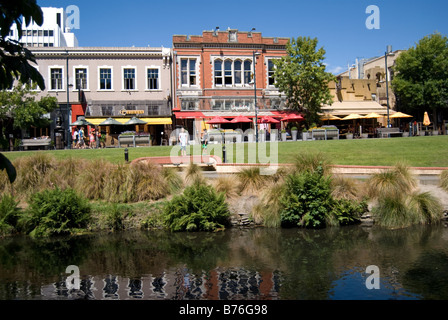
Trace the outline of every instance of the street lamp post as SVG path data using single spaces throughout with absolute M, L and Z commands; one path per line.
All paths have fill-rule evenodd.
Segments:
M 253 82 L 254 80 L 254 100 L 255 118 L 255 123 L 256 139 L 256 143 L 258 143 L 258 115 L 257 98 L 256 79 L 256 57 L 260 55 L 260 53 L 253 51 L 254 75 Z
M 387 57 L 389 56 L 393 56 L 392 50 L 392 46 L 388 45 L 385 54 L 385 70 L 386 86 L 386 90 L 387 108 L 387 125 L 388 129 L 390 126 L 390 122 L 389 111 L 390 107 L 389 102 L 388 83 L 388 70 Z

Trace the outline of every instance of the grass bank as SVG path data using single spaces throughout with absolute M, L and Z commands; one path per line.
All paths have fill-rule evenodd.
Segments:
M 416 137 L 381 139 L 367 139 L 316 141 L 278 142 L 278 163 L 293 163 L 297 155 L 320 152 L 330 159 L 333 165 L 360 165 L 377 166 L 381 165 L 392 166 L 399 162 L 406 162 L 409 166 L 418 167 L 448 167 L 448 136 L 424 136 Z M 108 148 L 107 149 L 59 150 L 39 151 L 51 155 L 59 160 L 71 158 L 75 159 L 104 160 L 114 164 L 124 163 L 124 148 Z M 226 149 L 228 157 L 228 162 L 239 162 L 250 163 L 253 148 L 256 144 L 227 144 Z M 173 147 L 167 146 L 128 148 L 130 160 L 142 157 L 169 156 Z M 21 157 L 33 155 L 36 151 L 23 151 L 21 152 L 6 152 L 3 154 L 13 161 Z M 209 153 L 222 157 L 222 147 L 220 143 L 216 145 L 209 145 Z M 188 154 L 200 154 L 200 148 L 191 146 Z M 269 150 L 269 143 L 266 149 Z

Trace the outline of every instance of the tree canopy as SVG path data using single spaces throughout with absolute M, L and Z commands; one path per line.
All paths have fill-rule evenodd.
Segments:
M 317 46 L 318 42 L 317 38 L 299 37 L 296 39 L 292 38 L 286 46 L 287 55 L 274 61 L 276 68 L 274 76 L 277 88 L 287 96 L 287 104 L 290 109 L 301 111 L 305 116 L 305 120 L 308 126 L 312 123 L 319 123 L 319 113 L 323 105 L 332 103 L 332 96 L 328 87 L 328 83 L 336 79 L 333 74 L 326 72 L 326 67 L 324 63 L 325 51 L 322 47 L 318 49 Z
M 395 61 L 394 72 L 394 78 L 391 83 L 393 90 L 400 102 L 400 104 L 404 111 L 412 112 L 419 111 L 422 113 L 425 111 L 433 111 L 434 118 L 437 119 L 437 113 L 448 107 L 448 38 L 438 33 L 434 33 L 423 38 L 413 47 L 400 54 Z
M 6 90 L 0 91 L 0 128 L 4 129 L 7 123 L 12 123 L 14 128 L 26 128 L 30 126 L 43 127 L 48 126 L 51 121 L 43 116 L 58 107 L 58 103 L 57 98 L 48 96 L 43 97 L 39 100 L 34 99 L 36 94 L 37 94 L 29 84 L 23 85 L 19 83 L 11 90 Z
M 33 54 L 19 42 L 8 38 L 13 23 L 17 24 L 18 35 L 20 40 L 22 33 L 22 24 L 28 25 L 32 21 L 39 25 L 43 24 L 43 14 L 41 8 L 37 5 L 36 0 L 0 0 L 0 89 L 7 89 L 11 88 L 16 80 L 20 80 L 24 84 L 31 80 L 38 84 L 41 90 L 45 90 L 45 84 L 42 76 L 35 67 L 30 64 L 36 62 Z

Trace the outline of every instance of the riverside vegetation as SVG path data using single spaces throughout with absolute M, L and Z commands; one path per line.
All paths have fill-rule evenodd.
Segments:
M 37 153 L 31 156 L 18 158 L 14 162 L 17 172 L 17 180 L 11 185 L 5 172 L 0 170 L 0 236 L 22 233 L 35 237 L 44 237 L 63 234 L 74 234 L 105 230 L 110 231 L 137 228 L 164 228 L 174 231 L 218 231 L 230 226 L 231 217 L 238 216 L 245 203 L 250 219 L 254 225 L 269 227 L 294 227 L 317 228 L 348 225 L 359 222 L 370 203 L 376 224 L 390 228 L 406 227 L 418 223 L 435 223 L 443 219 L 443 210 L 438 200 L 428 193 L 420 193 L 417 189 L 417 184 L 406 166 L 399 164 L 392 169 L 374 175 L 366 182 L 333 175 L 327 157 L 320 153 L 297 156 L 292 166 L 281 166 L 274 175 L 261 175 L 258 167 L 243 170 L 236 175 L 224 176 L 209 180 L 205 179 L 200 168 L 192 163 L 181 172 L 173 168 L 163 168 L 149 162 L 130 164 L 115 164 L 102 160 L 89 161 L 80 159 L 57 159 L 45 153 Z M 441 187 L 448 191 L 448 173 L 442 172 Z

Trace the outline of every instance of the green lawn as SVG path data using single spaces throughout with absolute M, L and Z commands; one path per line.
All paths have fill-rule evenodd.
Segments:
M 393 165 L 399 161 L 405 161 L 409 166 L 436 167 L 448 167 L 448 136 L 429 136 L 423 137 L 376 139 L 314 141 L 278 142 L 278 163 L 291 163 L 296 155 L 301 153 L 320 152 L 328 156 L 333 164 L 350 165 Z M 54 155 L 58 159 L 71 157 L 88 159 L 93 160 L 102 158 L 113 163 L 124 163 L 124 148 L 110 148 L 106 149 L 64 150 L 41 151 Z M 234 160 L 229 162 L 252 162 L 256 144 L 246 144 L 230 144 L 226 145 L 227 158 Z M 163 156 L 170 156 L 173 147 L 165 146 L 128 148 L 130 160 L 140 157 Z M 12 161 L 20 157 L 32 154 L 37 151 L 26 151 L 22 152 L 3 152 Z M 209 152 L 218 156 L 222 155 L 221 143 L 216 145 L 209 145 Z M 199 146 L 194 147 L 190 146 L 190 153 L 200 154 Z M 277 162 L 275 156 L 269 159 L 269 151 L 267 159 L 273 162 Z M 269 149 L 269 143 L 266 148 Z

